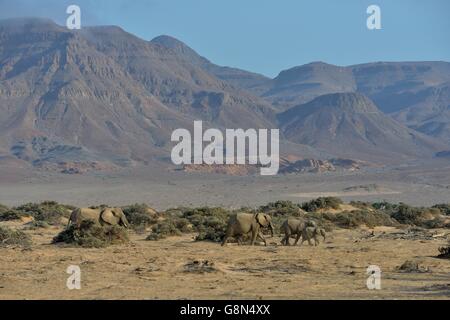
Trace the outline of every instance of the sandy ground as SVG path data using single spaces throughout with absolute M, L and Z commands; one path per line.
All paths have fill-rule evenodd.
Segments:
M 362 235 L 367 234 L 367 230 L 334 230 L 326 242 L 318 247 L 283 247 L 278 245 L 280 238 L 271 239 L 268 246 L 238 246 L 232 243 L 222 249 L 219 244 L 207 242 L 193 242 L 193 235 L 172 238 L 158 242 L 144 241 L 145 235 L 131 234 L 131 242 L 127 245 L 98 249 L 68 248 L 49 244 L 52 238 L 59 230 L 53 228 L 27 232 L 32 235 L 34 243 L 30 249 L 14 248 L 0 248 L 0 299 L 450 299 L 450 260 L 437 259 L 438 248 L 446 243 L 444 239 L 424 240 L 365 239 Z M 370 265 L 378 265 L 382 271 L 381 290 L 368 290 L 366 286 L 366 268 Z M 65 272 L 69 265 L 78 265 L 81 269 L 81 290 L 70 290 L 65 286 L 69 275 Z M 404 273 L 396 269 L 407 260 L 418 261 L 424 272 L 416 273 Z M 201 266 L 207 260 L 207 266 L 199 267 L 190 264 L 194 261 L 199 261 Z M 375 235 L 383 231 L 391 233 L 393 229 L 375 229 Z M 7 223 L 15 227 L 23 227 L 17 223 Z

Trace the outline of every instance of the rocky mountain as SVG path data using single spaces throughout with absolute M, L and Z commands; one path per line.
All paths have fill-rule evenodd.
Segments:
M 229 67 L 219 66 L 211 62 L 207 59 L 201 56 L 187 45 L 180 41 L 170 36 L 163 35 L 155 38 L 150 42 L 173 50 L 181 59 L 184 59 L 188 62 L 195 65 L 212 74 L 218 78 L 227 82 L 238 88 L 242 88 L 248 90 L 258 93 L 262 93 L 266 84 L 270 83 L 271 79 L 262 75 L 255 73 L 235 68 Z
M 410 106 L 399 111 L 393 114 L 394 119 L 406 124 L 408 126 L 426 134 L 432 136 L 437 137 L 445 141 L 450 145 L 450 83 L 444 85 L 428 88 L 418 92 L 415 100 L 411 102 Z
M 433 139 L 421 133 L 417 132 L 402 125 L 380 111 L 370 99 L 360 93 L 337 93 L 321 96 L 308 103 L 297 106 L 279 115 L 279 119 L 286 138 L 295 142 L 312 146 L 332 153 L 344 158 L 351 154 L 353 158 L 375 162 L 393 162 L 405 160 L 414 157 L 430 157 L 445 148 L 444 144 L 440 144 Z
M 121 164 L 150 161 L 156 158 L 167 157 L 171 132 L 178 127 L 191 128 L 193 119 L 201 119 L 216 127 L 271 128 L 275 118 L 271 106 L 263 100 L 231 85 L 206 72 L 201 68 L 182 59 L 171 49 L 139 39 L 117 27 L 95 27 L 73 32 L 44 19 L 13 19 L 0 22 L 0 131 L 0 147 L 18 158 L 35 164 L 44 161 L 69 161 L 106 160 Z
M 446 62 L 381 62 L 342 67 L 319 62 L 315 62 L 283 71 L 272 81 L 263 83 L 254 91 L 272 103 L 280 109 L 285 110 L 296 105 L 308 102 L 321 95 L 333 93 L 359 92 L 371 98 L 384 113 L 392 113 L 411 106 L 421 94 L 426 94 L 425 90 L 450 82 L 450 63 Z
M 396 63 L 378 63 L 347 67 L 340 67 L 318 62 L 284 71 L 274 79 L 243 70 L 215 65 L 178 40 L 168 36 L 161 36 L 147 42 L 115 26 L 91 27 L 72 32 L 48 20 L 28 18 L 0 20 L 0 163 L 16 163 L 60 169 L 70 173 L 168 160 L 172 145 L 169 138 L 175 128 L 192 128 L 193 120 L 204 120 L 205 126 L 221 128 L 282 128 L 281 151 L 283 155 L 311 161 L 325 161 L 336 158 L 385 162 L 400 161 L 417 157 L 428 158 L 447 149 L 427 134 L 449 141 L 448 105 L 450 76 L 450 64 L 442 62 Z M 397 121 L 381 112 L 391 113 Z
M 269 87 L 265 84 L 257 89 L 264 92 L 260 95 L 271 102 L 281 110 L 285 110 L 292 106 L 308 102 L 319 96 L 330 93 L 345 92 L 353 92 L 357 90 L 357 86 L 351 70 L 344 67 L 340 67 L 320 62 L 316 62 L 282 71 L 276 78 L 272 80 Z

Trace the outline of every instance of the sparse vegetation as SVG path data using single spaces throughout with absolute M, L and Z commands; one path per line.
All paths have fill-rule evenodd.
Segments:
M 0 213 L 0 221 L 9 221 L 18 220 L 24 217 L 31 216 L 23 212 L 13 209 L 8 209 Z
M 5 212 L 9 210 L 10 209 L 6 206 L 2 204 L 0 204 L 0 215 L 1 215 Z
M 96 225 L 91 221 L 84 221 L 79 228 L 72 226 L 58 234 L 53 240 L 53 244 L 59 243 L 63 243 L 88 248 L 99 248 L 117 244 L 122 244 L 129 241 L 127 230 L 119 226 L 103 227 Z
M 42 221 L 47 223 L 51 225 L 57 225 L 61 224 L 61 217 L 69 218 L 71 211 L 75 208 L 71 206 L 58 204 L 57 202 L 51 201 L 47 201 L 40 203 L 30 203 L 13 208 L 1 214 L 0 220 L 14 220 L 22 218 L 27 216 L 31 217 L 36 221 Z
M 157 223 L 158 219 L 157 213 L 153 214 L 154 210 L 149 207 L 148 205 L 144 204 L 134 204 L 134 205 L 123 207 L 122 209 L 128 221 L 133 228 L 137 231 L 145 230 L 147 228 Z
M 439 204 L 432 207 L 433 208 L 438 209 L 440 210 L 442 214 L 447 215 L 449 215 L 450 217 L 450 204 Z
M 147 240 L 159 240 L 169 236 L 180 235 L 184 233 L 198 232 L 196 239 L 198 241 L 208 240 L 218 242 L 223 238 L 229 215 L 229 212 L 221 208 L 216 208 L 202 207 L 204 208 L 170 210 L 166 212 L 165 220 L 157 223 L 156 225 L 152 227 L 152 232 L 147 238 Z
M 424 227 L 433 227 L 432 219 L 437 218 L 440 214 L 440 209 L 420 208 L 412 207 L 402 203 L 392 212 L 391 216 L 401 224 L 407 224 L 419 226 Z
M 271 214 L 273 216 L 301 216 L 303 213 L 303 211 L 298 204 L 295 204 L 291 201 L 277 201 L 268 204 L 259 208 L 258 211 Z
M 448 246 L 439 248 L 440 255 L 439 253 L 438 258 L 446 259 L 450 259 L 450 242 L 449 240 Z
M 23 232 L 24 231 L 10 229 L 10 228 L 2 226 L 0 226 L 0 247 L 9 246 L 20 246 L 27 247 L 31 245 L 32 243 L 30 236 Z
M 322 197 L 303 203 L 301 206 L 302 209 L 308 212 L 315 212 L 322 209 L 339 209 L 339 208 L 341 204 L 342 206 L 343 202 L 340 198 L 332 197 Z
M 185 219 L 176 217 L 173 217 L 160 222 L 152 227 L 152 233 L 145 239 L 148 240 L 155 241 L 163 239 L 170 236 L 178 236 L 182 234 L 193 230 L 189 228 L 189 221 Z
M 321 221 L 325 220 L 330 222 L 336 226 L 343 228 L 355 228 L 364 225 L 368 226 L 370 228 L 377 226 L 392 226 L 397 223 L 388 215 L 382 212 L 376 211 L 360 210 L 350 212 L 346 211 L 339 213 L 335 214 L 329 213 L 318 213 L 314 215 Z
M 47 222 L 43 221 L 33 221 L 29 223 L 28 222 L 26 229 L 30 230 L 45 229 L 50 227 L 50 226 Z

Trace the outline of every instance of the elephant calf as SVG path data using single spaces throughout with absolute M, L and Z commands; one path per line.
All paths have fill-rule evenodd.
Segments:
M 281 228 L 281 232 L 284 232 L 284 237 L 281 242 L 284 245 L 289 246 L 290 244 L 290 240 L 289 242 L 290 237 L 295 235 L 296 239 L 294 245 L 298 245 L 297 244 L 304 231 L 305 227 L 317 227 L 316 223 L 312 220 L 305 221 L 304 219 L 297 219 L 289 218 L 282 224 Z
M 316 246 L 320 244 L 320 242 L 318 238 L 318 236 L 322 236 L 325 242 L 326 238 L 326 233 L 324 229 L 323 228 L 315 227 L 305 227 L 302 233 L 302 239 L 301 246 L 305 241 L 309 241 L 308 242 L 311 247 L 313 245 L 310 239 L 314 239 L 314 245 Z
M 222 243 L 223 247 L 227 242 L 230 237 L 234 237 L 238 239 L 238 243 L 241 241 L 241 237 L 250 233 L 251 233 L 251 245 L 254 245 L 256 238 L 260 239 L 267 245 L 266 241 L 263 236 L 261 232 L 261 228 L 269 228 L 273 237 L 274 228 L 271 221 L 271 217 L 267 214 L 259 213 L 255 214 L 243 213 L 238 213 L 230 217 L 227 227 L 225 236 Z
M 128 220 L 123 212 L 121 208 L 100 208 L 96 209 L 84 208 L 80 208 L 74 210 L 71 215 L 67 227 L 69 227 L 73 224 L 78 228 L 80 227 L 83 221 L 92 221 L 96 224 L 101 226 L 110 225 L 108 226 L 119 225 L 128 228 L 129 224 Z

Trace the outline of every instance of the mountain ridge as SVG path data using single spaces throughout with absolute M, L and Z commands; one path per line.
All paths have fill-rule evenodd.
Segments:
M 350 69 L 319 62 L 315 62 L 283 72 L 275 80 L 245 70 L 215 65 L 182 42 L 169 36 L 159 36 L 150 41 L 143 40 L 117 26 L 96 26 L 70 31 L 46 19 L 13 19 L 0 21 L 0 131 L 0 156 L 11 156 L 35 165 L 47 162 L 104 161 L 126 166 L 155 161 L 167 161 L 171 146 L 170 133 L 177 128 L 191 128 L 194 120 L 204 120 L 205 126 L 221 128 L 275 128 L 281 125 L 284 151 L 292 154 L 306 149 L 308 156 L 326 154 L 328 158 L 339 156 L 345 158 L 364 159 L 364 151 L 381 161 L 387 161 L 391 157 L 430 157 L 436 152 L 443 151 L 439 142 L 401 125 L 381 112 L 373 102 L 361 93 L 353 93 L 360 88 Z M 414 80 L 407 89 L 407 94 L 431 90 L 433 81 L 446 79 L 446 71 L 434 72 L 425 61 L 414 67 L 408 65 L 365 64 L 355 67 L 361 80 L 368 68 L 365 90 L 378 99 L 382 98 L 373 83 L 379 77 L 378 72 L 386 69 L 398 77 L 382 83 L 386 88 L 394 88 L 394 95 L 399 94 L 396 79 L 402 83 L 406 77 Z M 325 112 L 322 105 L 313 104 L 321 113 L 321 119 L 331 110 L 332 122 L 340 117 L 346 121 L 346 134 L 363 148 L 357 151 L 353 145 L 341 144 L 339 148 L 325 143 L 316 143 L 298 127 L 302 117 L 317 116 L 307 104 L 321 97 L 320 101 L 329 107 Z M 377 145 L 358 135 L 369 127 L 380 132 L 372 119 L 363 115 L 369 112 L 377 116 L 392 135 L 384 135 L 389 142 L 389 152 L 382 152 L 379 140 Z M 316 126 L 302 124 L 324 140 L 329 139 L 319 120 Z M 272 99 L 279 91 L 274 90 L 274 95 L 264 94 L 274 81 L 283 93 L 282 99 L 277 102 Z M 436 130 L 423 129 L 421 120 L 413 124 L 419 130 L 433 134 Z M 329 98 L 327 91 L 341 91 L 337 99 Z M 398 121 L 406 122 L 408 116 L 398 115 Z M 440 134 L 445 137 L 447 132 L 444 128 Z M 434 115 L 438 109 L 433 108 L 430 112 Z M 299 100 L 303 103 L 289 106 Z M 356 121 L 360 128 L 350 122 Z M 417 83 L 422 78 L 425 84 Z M 402 146 L 401 139 L 406 141 Z

